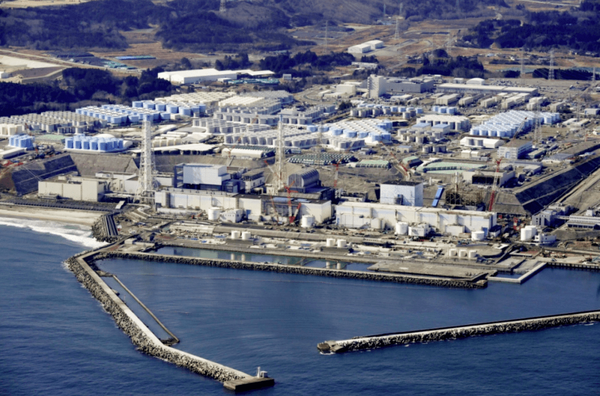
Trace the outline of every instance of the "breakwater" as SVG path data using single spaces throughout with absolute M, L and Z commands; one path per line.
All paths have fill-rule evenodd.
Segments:
M 232 390 L 255 388 L 274 385 L 274 380 L 269 378 L 257 378 L 237 370 L 170 347 L 163 344 L 129 308 L 98 275 L 97 268 L 93 263 L 95 257 L 99 253 L 90 252 L 69 258 L 66 262 L 67 267 L 73 272 L 80 283 L 101 303 L 103 307 L 114 319 L 118 327 L 129 336 L 133 344 L 142 352 L 185 368 L 193 372 L 215 379 L 228 385 L 234 384 Z
M 487 280 L 470 281 L 420 276 L 412 276 L 382 273 L 373 273 L 362 271 L 355 271 L 285 265 L 270 263 L 259 263 L 228 260 L 166 255 L 137 252 L 104 251 L 95 256 L 94 260 L 117 258 L 172 263 L 214 267 L 273 272 L 297 274 L 376 281 L 427 285 L 452 288 L 466 288 L 471 289 L 487 287 Z
M 555 315 L 513 320 L 484 323 L 461 326 L 432 329 L 413 332 L 405 332 L 356 337 L 351 339 L 335 341 L 326 341 L 317 345 L 319 351 L 325 353 L 339 353 L 362 350 L 367 350 L 396 345 L 403 345 L 415 343 L 426 343 L 436 341 L 451 340 L 478 336 L 540 330 L 555 327 L 580 324 L 600 321 L 600 311 L 586 311 L 559 315 Z

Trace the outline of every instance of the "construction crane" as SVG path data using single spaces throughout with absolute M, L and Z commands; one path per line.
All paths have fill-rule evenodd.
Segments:
M 398 170 L 404 175 L 407 180 L 411 179 L 410 171 L 403 165 L 401 161 L 397 159 L 393 152 L 386 147 L 387 146 L 382 146 L 393 159 L 396 162 L 390 161 L 396 168 Z
M 496 160 L 496 168 L 494 176 L 494 180 L 492 185 L 492 189 L 488 206 L 488 211 L 492 211 L 496 196 L 499 187 L 500 181 L 500 165 L 502 161 L 502 158 L 500 158 Z

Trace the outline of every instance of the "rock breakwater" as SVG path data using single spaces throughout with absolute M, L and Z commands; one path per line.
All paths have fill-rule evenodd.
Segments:
M 471 289 L 487 287 L 487 280 L 481 280 L 474 282 L 442 278 L 413 276 L 355 271 L 330 269 L 266 263 L 245 262 L 241 261 L 198 258 L 135 252 L 104 251 L 95 256 L 95 260 L 115 258 L 162 262 L 215 267 L 237 269 L 265 271 L 284 273 L 321 276 L 388 282 L 417 284 L 453 288 L 466 288 Z
M 66 262 L 67 267 L 73 272 L 80 283 L 101 303 L 103 307 L 114 319 L 118 327 L 131 338 L 132 343 L 142 352 L 188 369 L 193 372 L 215 379 L 221 382 L 252 378 L 248 374 L 164 345 L 119 298 L 87 263 L 84 255 L 71 257 Z M 93 260 L 95 254 L 91 254 L 87 258 Z
M 485 323 L 463 326 L 434 329 L 414 332 L 403 332 L 399 333 L 357 337 L 348 340 L 332 341 L 326 341 L 317 345 L 318 350 L 324 353 L 339 353 L 353 351 L 375 349 L 395 345 L 402 345 L 416 343 L 426 343 L 436 341 L 449 340 L 495 334 L 542 330 L 548 328 L 587 323 L 600 321 L 600 311 L 588 311 L 567 314 L 498 322 Z

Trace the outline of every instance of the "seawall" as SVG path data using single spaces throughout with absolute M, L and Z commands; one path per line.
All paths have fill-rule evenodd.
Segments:
M 117 258 L 194 265 L 214 267 L 272 272 L 319 276 L 365 280 L 388 282 L 416 284 L 455 288 L 465 288 L 472 289 L 487 287 L 487 280 L 481 280 L 474 282 L 422 276 L 410 276 L 393 274 L 375 273 L 360 271 L 340 270 L 277 264 L 271 263 L 258 263 L 229 260 L 214 259 L 156 254 L 150 253 L 106 251 L 96 255 L 94 260 Z
M 506 333 L 513 333 L 527 331 L 533 331 L 560 326 L 580 324 L 600 321 L 600 311 L 587 311 L 558 315 L 546 316 L 514 320 L 485 323 L 410 332 L 405 332 L 357 337 L 351 339 L 335 341 L 328 341 L 318 344 L 317 349 L 324 353 L 338 353 L 379 348 L 395 345 L 402 345 L 414 343 L 426 343 L 435 341 L 450 340 L 478 336 Z
M 197 356 L 172 348 L 163 344 L 96 273 L 93 261 L 98 254 L 91 252 L 72 257 L 66 261 L 67 267 L 73 272 L 80 283 L 101 303 L 103 307 L 114 319 L 119 328 L 129 336 L 133 344 L 141 351 L 147 354 L 188 369 L 193 372 L 224 382 L 235 382 L 245 386 L 250 385 L 256 387 L 274 385 L 274 380 L 254 377 L 242 372 Z M 92 261 L 89 266 L 87 260 Z

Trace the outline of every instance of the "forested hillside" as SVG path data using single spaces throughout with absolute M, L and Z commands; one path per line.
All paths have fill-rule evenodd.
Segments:
M 401 3 L 378 0 L 278 0 L 228 1 L 226 12 L 219 12 L 219 0 L 174 0 L 164 3 L 154 3 L 149 0 L 96 0 L 80 4 L 66 6 L 0 10 L 0 45 L 23 46 L 42 50 L 61 49 L 91 49 L 95 48 L 116 49 L 127 48 L 127 43 L 121 31 L 159 26 L 156 36 L 167 48 L 194 50 L 287 49 L 300 43 L 290 35 L 287 29 L 309 25 L 322 25 L 327 19 L 332 25 L 342 23 L 359 23 L 372 24 L 383 18 L 386 3 L 385 16 L 400 15 L 410 20 L 436 19 L 494 15 L 490 7 L 507 7 L 503 0 L 405 0 Z

